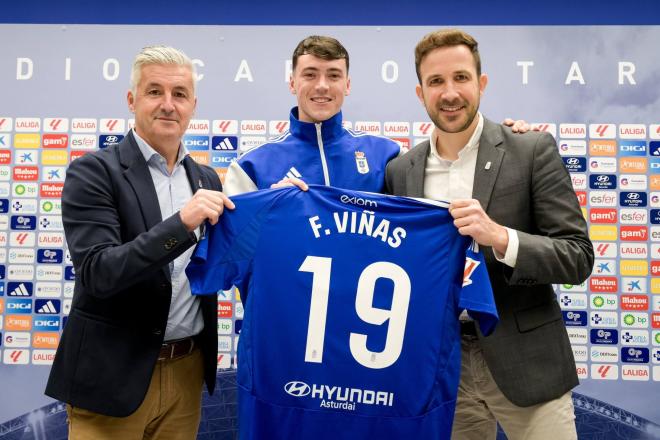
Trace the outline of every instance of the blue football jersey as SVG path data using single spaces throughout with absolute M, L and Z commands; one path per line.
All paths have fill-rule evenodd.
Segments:
M 213 294 L 234 284 L 240 288 L 245 311 L 238 349 L 239 429 L 241 439 L 437 439 L 450 437 L 460 371 L 460 329 L 458 317 L 465 308 L 488 335 L 497 322 L 496 308 L 482 255 L 472 250 L 472 239 L 459 235 L 445 204 L 313 185 L 307 193 L 295 187 L 249 193 L 232 198 L 237 208 L 225 211 L 217 225 L 208 228 L 206 238 L 199 243 L 187 271 L 193 294 Z

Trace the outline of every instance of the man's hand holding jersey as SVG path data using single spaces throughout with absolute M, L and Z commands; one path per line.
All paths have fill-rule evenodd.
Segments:
M 207 220 L 213 225 L 217 223 L 225 208 L 234 209 L 235 205 L 224 193 L 217 191 L 202 189 L 198 189 L 191 199 L 183 206 L 179 213 L 182 222 L 188 231 L 193 231 Z

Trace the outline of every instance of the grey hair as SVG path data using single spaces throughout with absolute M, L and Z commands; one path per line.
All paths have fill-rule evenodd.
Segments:
M 193 92 L 194 94 L 196 83 L 196 76 L 195 67 L 190 58 L 185 53 L 175 48 L 161 45 L 145 46 L 137 55 L 134 60 L 132 67 L 130 81 L 131 89 L 135 95 L 137 86 L 141 78 L 142 68 L 148 65 L 175 65 L 185 67 L 190 69 L 193 77 Z

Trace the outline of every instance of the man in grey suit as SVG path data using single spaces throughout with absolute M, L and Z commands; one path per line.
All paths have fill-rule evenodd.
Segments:
M 440 30 L 425 36 L 414 49 L 418 79 L 417 94 L 435 125 L 431 138 L 388 164 L 385 188 L 393 194 L 451 201 L 449 208 L 460 234 L 472 236 L 481 246 L 484 252 L 501 322 L 491 336 L 485 338 L 467 315 L 462 315 L 462 369 L 452 439 L 495 439 L 498 421 L 510 439 L 577 439 L 570 389 L 578 384 L 573 354 L 551 283 L 580 284 L 591 274 L 594 254 L 583 217 L 568 174 L 558 153 L 554 139 L 547 133 L 531 132 L 521 135 L 486 119 L 477 111 L 489 78 L 482 73 L 477 43 L 471 36 L 459 30 Z

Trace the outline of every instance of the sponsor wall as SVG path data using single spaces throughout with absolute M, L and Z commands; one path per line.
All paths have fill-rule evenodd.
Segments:
M 0 386 L 3 396 L 11 396 L 12 405 L 0 405 L 0 423 L 52 401 L 42 395 L 50 363 L 71 304 L 74 276 L 62 229 L 60 197 L 67 164 L 84 154 L 119 141 L 134 123 L 125 103 L 132 57 L 144 44 L 163 43 L 181 48 L 193 58 L 198 70 L 198 108 L 184 141 L 194 159 L 214 167 L 221 177 L 238 154 L 288 130 L 288 111 L 295 102 L 286 82 L 291 67 L 290 53 L 300 39 L 311 34 L 336 35 L 351 53 L 352 89 L 344 107 L 345 123 L 355 129 L 390 137 L 409 147 L 428 136 L 431 126 L 413 91 L 416 83 L 412 50 L 418 39 L 433 27 L 351 27 L 187 26 L 0 25 L 0 41 L 6 42 L 0 52 L 0 84 L 4 85 L 0 116 Z M 482 100 L 482 112 L 491 119 L 522 118 L 555 137 L 589 226 L 597 257 L 592 277 L 581 286 L 557 285 L 557 294 L 573 347 L 581 383 L 578 391 L 660 423 L 660 410 L 652 397 L 660 392 L 660 94 L 656 84 L 660 61 L 652 55 L 660 34 L 660 27 L 527 27 L 485 26 L 465 28 L 480 41 L 483 69 L 491 79 Z M 219 367 L 234 368 L 235 349 L 242 322 L 242 308 L 235 292 L 221 292 L 218 301 Z

